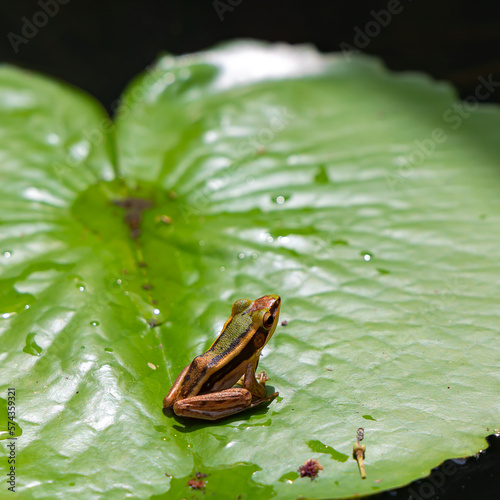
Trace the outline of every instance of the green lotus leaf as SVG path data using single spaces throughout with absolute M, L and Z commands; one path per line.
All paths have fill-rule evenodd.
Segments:
M 0 69 L 0 389 L 2 416 L 0 449 L 8 456 L 7 400 L 10 388 L 15 389 L 16 490 L 21 498 L 202 498 L 201 490 L 190 491 L 187 481 L 207 473 L 205 495 L 220 498 L 339 498 L 393 488 L 422 477 L 446 458 L 470 455 L 485 446 L 484 437 L 498 425 L 499 360 L 497 286 L 500 240 L 499 109 L 479 102 L 496 88 L 488 76 L 479 77 L 476 95 L 460 104 L 452 87 L 418 74 L 392 74 L 371 58 L 320 55 L 311 48 L 242 42 L 183 57 L 165 56 L 129 85 L 112 122 L 94 99 L 66 85 L 6 65 Z M 179 371 L 213 342 L 237 298 L 256 298 L 273 292 L 282 296 L 281 324 L 264 350 L 260 364 L 281 396 L 269 404 L 217 422 L 188 421 L 163 415 L 161 402 Z M 366 479 L 362 480 L 352 452 L 358 428 L 364 428 Z M 323 466 L 316 479 L 300 478 L 296 469 L 312 457 Z

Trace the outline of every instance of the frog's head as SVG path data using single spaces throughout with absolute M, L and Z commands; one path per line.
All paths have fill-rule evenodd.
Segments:
M 272 336 L 278 323 L 281 301 L 279 295 L 267 295 L 252 301 L 245 299 L 240 299 L 233 304 L 232 312 L 232 316 L 240 315 L 250 317 L 254 333 L 252 339 L 254 345 L 256 349 L 261 350 Z

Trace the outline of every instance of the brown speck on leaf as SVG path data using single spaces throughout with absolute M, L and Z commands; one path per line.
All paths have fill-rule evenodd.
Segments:
M 155 318 L 153 318 L 149 320 L 148 323 L 151 328 L 155 327 L 158 323 L 158 320 Z
M 146 266 L 147 268 L 147 264 L 146 263 L 141 261 L 142 262 L 138 262 L 138 266 L 141 267 L 145 268 Z
M 157 299 L 153 299 L 152 302 L 155 306 L 156 305 L 158 304 L 158 300 Z
M 172 218 L 166 215 L 158 215 L 154 218 L 156 222 L 160 222 L 165 224 L 168 225 L 172 224 L 173 221 Z
M 287 320 L 283 320 L 281 323 L 282 326 L 287 326 L 288 322 Z
M 178 197 L 177 193 L 173 191 L 169 191 L 168 196 L 171 200 L 174 200 L 178 198 Z
M 199 472 L 196 472 L 195 475 L 197 479 L 203 479 L 209 476 L 208 475 L 208 474 L 203 473 Z
M 144 284 L 143 283 L 142 288 L 145 290 L 150 290 L 152 289 L 152 285 L 150 284 L 146 284 L 148 283 Z
M 362 441 L 364 438 L 364 429 L 360 427 L 360 429 L 359 427 L 356 434 L 356 438 L 358 442 Z
M 187 483 L 188 486 L 193 489 L 205 489 L 206 485 L 206 481 L 194 479 L 190 479 Z
M 113 200 L 113 203 L 118 206 L 125 209 L 124 219 L 126 223 L 130 228 L 131 232 L 130 232 L 132 239 L 137 239 L 140 234 L 140 227 L 142 216 L 142 212 L 147 209 L 152 207 L 153 203 L 149 200 L 141 198 L 130 197 L 120 200 Z
M 299 467 L 298 471 L 301 477 L 308 477 L 312 480 L 317 477 L 320 470 L 323 470 L 323 468 L 319 462 L 315 459 L 307 459 L 303 465 Z

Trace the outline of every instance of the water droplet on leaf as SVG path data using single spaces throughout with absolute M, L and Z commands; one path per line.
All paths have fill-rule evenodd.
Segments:
M 373 254 L 367 251 L 362 251 L 360 254 L 365 262 L 366 262 L 370 261 L 373 257 Z

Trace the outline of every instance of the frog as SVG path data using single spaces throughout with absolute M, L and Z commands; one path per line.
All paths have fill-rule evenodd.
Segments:
M 218 336 L 205 353 L 197 356 L 179 374 L 163 401 L 163 408 L 168 411 L 172 410 L 178 416 L 206 420 L 217 420 L 270 402 L 278 396 L 278 391 L 268 395 L 265 383 L 270 379 L 264 371 L 256 375 L 257 366 L 263 349 L 272 336 L 278 323 L 281 304 L 280 295 L 271 294 L 255 299 L 237 299 L 232 306 L 231 313 Z

